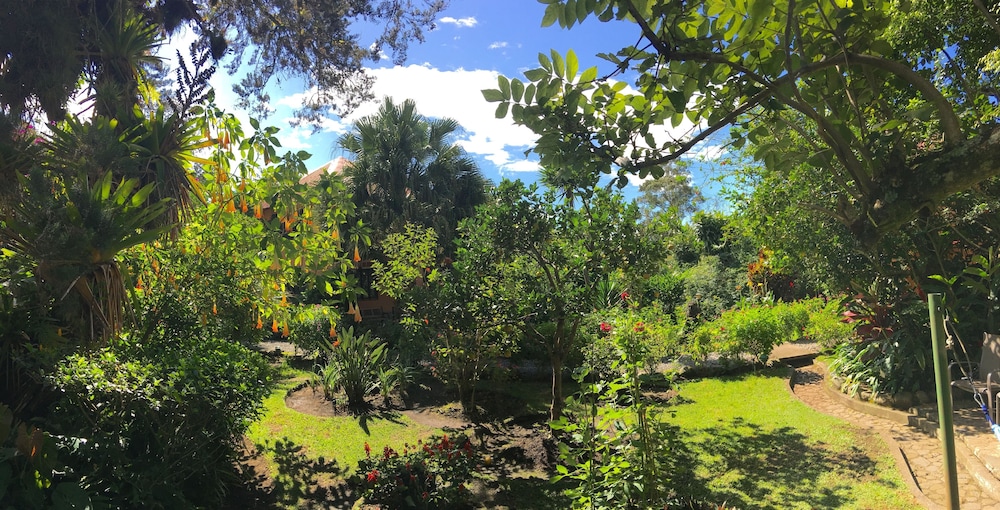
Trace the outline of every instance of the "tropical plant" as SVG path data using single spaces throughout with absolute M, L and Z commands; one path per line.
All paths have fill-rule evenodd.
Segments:
M 902 391 L 913 391 L 928 388 L 934 379 L 930 371 L 931 347 L 929 342 L 923 340 L 926 336 L 926 305 L 894 281 L 878 280 L 872 285 L 845 299 L 844 319 L 854 326 L 853 340 L 839 344 L 829 370 L 845 379 L 845 390 L 853 395 L 862 390 L 870 391 L 872 396 L 880 394 L 894 395 Z
M 353 325 L 345 329 L 339 329 L 335 338 L 324 340 L 323 357 L 327 364 L 320 369 L 321 382 L 328 398 L 332 398 L 337 390 L 342 390 L 347 398 L 348 407 L 354 412 L 362 412 L 369 408 L 365 398 L 380 387 L 380 370 L 386 370 L 386 343 L 378 338 L 371 338 L 368 331 L 356 336 Z

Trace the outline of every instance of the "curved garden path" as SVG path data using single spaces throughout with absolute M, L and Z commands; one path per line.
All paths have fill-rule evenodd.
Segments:
M 803 402 L 819 412 L 842 419 L 857 427 L 877 432 L 885 439 L 896 458 L 900 471 L 916 497 L 929 509 L 946 508 L 946 489 L 943 477 L 943 454 L 940 440 L 910 426 L 898 423 L 889 419 L 849 408 L 841 399 L 835 397 L 824 387 L 825 371 L 818 363 L 795 369 L 791 382 L 792 392 Z M 958 478 L 961 509 L 966 510 L 1000 509 L 1000 502 L 983 489 L 966 467 L 958 463 Z

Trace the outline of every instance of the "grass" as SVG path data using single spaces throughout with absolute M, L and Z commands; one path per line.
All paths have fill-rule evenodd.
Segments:
M 839 508 L 844 509 L 898 509 L 919 507 L 906 487 L 885 444 L 873 433 L 855 430 L 842 421 L 816 412 L 795 399 L 787 389 L 787 370 L 778 369 L 752 374 L 688 382 L 681 385 L 679 405 L 670 407 L 665 419 L 683 430 L 684 442 L 696 459 L 695 473 L 707 494 L 705 499 L 747 509 Z
M 405 443 L 414 444 L 419 440 L 441 433 L 440 429 L 423 426 L 399 413 L 357 417 L 347 416 L 321 417 L 304 414 L 289 408 L 285 404 L 286 392 L 300 383 L 310 379 L 310 372 L 290 368 L 285 365 L 277 376 L 280 382 L 264 403 L 265 410 L 261 419 L 251 425 L 247 433 L 248 441 L 262 446 L 267 468 L 274 481 L 277 500 L 291 508 L 302 507 L 304 500 L 316 500 L 330 497 L 317 491 L 317 486 L 331 486 L 339 479 L 349 476 L 365 453 L 364 444 L 368 442 L 373 452 L 381 452 L 385 446 L 400 450 Z

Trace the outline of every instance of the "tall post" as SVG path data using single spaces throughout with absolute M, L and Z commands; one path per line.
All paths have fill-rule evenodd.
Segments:
M 944 323 L 941 308 L 941 293 L 929 293 L 928 298 L 928 304 L 930 320 L 934 362 L 937 400 L 940 427 L 939 432 L 944 452 L 944 464 L 947 490 L 946 507 L 950 510 L 960 510 L 959 500 L 956 455 L 953 424 L 953 411 L 950 378 L 945 341 Z

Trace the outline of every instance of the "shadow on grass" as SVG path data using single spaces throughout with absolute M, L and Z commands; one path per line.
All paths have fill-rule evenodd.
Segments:
M 852 446 L 846 451 L 833 451 L 821 443 L 810 444 L 807 437 L 789 426 L 767 431 L 759 425 L 735 417 L 729 424 L 723 424 L 706 431 L 707 437 L 692 442 L 691 448 L 699 454 L 709 478 L 714 479 L 711 489 L 711 498 L 716 501 L 727 501 L 739 507 L 771 510 L 799 506 L 814 508 L 838 508 L 855 500 L 854 492 L 858 483 L 878 479 L 876 464 L 860 447 Z
M 368 425 L 369 421 L 376 420 L 385 420 L 396 424 L 403 425 L 404 423 L 401 419 L 401 414 L 396 411 L 387 411 L 383 410 L 383 411 L 360 414 L 356 416 L 359 426 L 366 435 L 371 436 L 371 433 Z
M 275 441 L 274 445 L 256 445 L 257 450 L 272 452 L 275 468 L 270 477 L 270 494 L 274 501 L 282 507 L 309 508 L 349 508 L 354 502 L 345 485 L 339 481 L 343 473 L 334 460 L 328 461 L 322 457 L 316 460 L 308 458 L 303 452 L 303 447 L 286 438 Z

